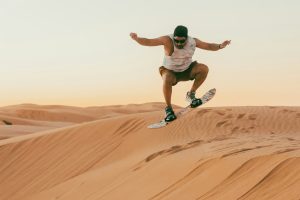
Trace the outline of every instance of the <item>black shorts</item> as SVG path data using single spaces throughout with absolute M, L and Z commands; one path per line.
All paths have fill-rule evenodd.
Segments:
M 172 72 L 175 76 L 176 78 L 176 83 L 172 85 L 176 85 L 177 83 L 177 82 L 182 81 L 194 80 L 195 78 L 196 77 L 192 77 L 191 74 L 192 69 L 197 63 L 197 61 L 193 61 L 189 66 L 188 69 L 185 70 L 181 72 L 175 72 L 166 68 L 163 66 L 160 67 L 159 70 L 161 77 L 163 73 L 167 71 Z

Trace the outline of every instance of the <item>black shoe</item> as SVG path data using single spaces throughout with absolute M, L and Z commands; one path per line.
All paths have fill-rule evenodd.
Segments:
M 173 107 L 167 107 L 165 108 L 166 116 L 164 120 L 167 122 L 170 122 L 176 119 L 177 118 L 172 108 Z
M 200 99 L 196 98 L 192 100 L 191 105 L 190 103 L 191 108 L 195 108 L 201 105 L 202 105 L 202 100 Z
M 191 108 L 194 108 L 200 106 L 202 104 L 202 100 L 198 98 L 196 98 L 195 93 L 196 92 L 187 92 L 186 97 L 186 102 L 187 100 L 190 104 Z

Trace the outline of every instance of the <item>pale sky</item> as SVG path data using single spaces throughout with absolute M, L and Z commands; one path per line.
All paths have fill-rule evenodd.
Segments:
M 208 106 L 240 106 L 273 105 L 300 106 L 300 1 L 294 0 L 230 0 L 226 1 L 216 0 L 209 1 L 131 0 L 114 1 L 88 0 L 0 0 L 0 106 L 25 103 L 73 105 L 78 106 L 94 106 L 154 102 L 163 102 L 162 83 L 158 68 L 162 63 L 164 52 L 162 46 L 150 47 L 141 46 L 129 37 L 130 32 L 135 32 L 142 37 L 153 38 L 172 33 L 177 24 L 188 26 L 190 36 L 198 38 L 203 41 L 217 43 L 229 39 L 233 42 L 226 48 L 216 52 L 197 49 L 194 55 L 194 60 L 207 65 L 210 70 L 207 79 L 197 92 L 198 97 L 211 88 L 217 88 L 217 95 Z M 185 93 L 191 88 L 192 81 L 178 83 L 173 89 L 172 103 L 185 106 Z

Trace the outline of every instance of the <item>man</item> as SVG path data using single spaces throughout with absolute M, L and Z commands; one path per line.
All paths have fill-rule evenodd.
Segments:
M 209 71 L 207 66 L 196 61 L 192 61 L 192 57 L 194 53 L 196 47 L 201 49 L 215 51 L 225 48 L 226 46 L 230 44 L 230 40 L 227 40 L 220 44 L 212 43 L 207 43 L 195 38 L 188 36 L 188 29 L 184 26 L 181 25 L 176 27 L 173 34 L 167 35 L 152 39 L 138 37 L 136 33 L 130 33 L 131 38 L 140 44 L 146 46 L 157 46 L 162 45 L 164 46 L 165 54 L 163 65 L 159 69 L 160 74 L 163 80 L 163 92 L 165 100 L 167 106 L 165 109 L 166 114 L 165 121 L 168 122 L 175 120 L 176 116 L 172 108 L 171 101 L 172 90 L 172 86 L 176 85 L 178 82 L 182 81 L 195 80 L 190 90 L 186 95 L 186 100 L 190 103 L 191 107 L 196 107 L 202 104 L 201 99 L 195 97 L 196 91 L 201 85 L 205 80 Z

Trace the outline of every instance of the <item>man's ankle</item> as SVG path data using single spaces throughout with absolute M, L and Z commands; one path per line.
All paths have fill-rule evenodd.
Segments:
M 172 105 L 169 105 L 167 104 L 166 108 L 172 108 Z

